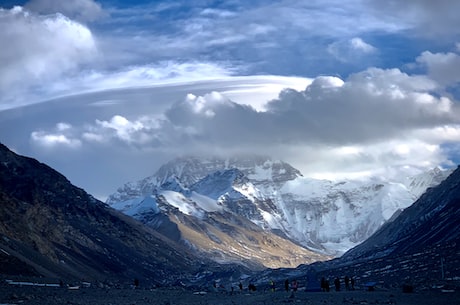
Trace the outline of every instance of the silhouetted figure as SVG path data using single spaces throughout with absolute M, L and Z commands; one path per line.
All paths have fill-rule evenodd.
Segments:
M 252 283 L 251 282 L 248 286 L 248 290 L 251 291 L 256 291 L 256 286 Z
M 330 290 L 330 285 L 329 280 L 323 277 L 322 276 L 321 283 L 321 287 L 322 291 L 327 292 L 331 291 Z
M 284 283 L 285 291 L 288 292 L 289 290 L 289 281 L 287 278 Z
M 345 276 L 344 280 L 345 282 L 345 288 L 347 291 L 350 290 L 349 283 L 350 280 L 348 276 Z
M 340 291 L 340 280 L 337 276 L 334 281 L 335 289 L 336 291 Z
M 139 286 L 139 279 L 135 278 L 134 281 L 134 289 L 137 289 Z
M 240 290 L 241 292 L 243 290 L 243 286 L 241 282 L 240 281 L 238 285 Z

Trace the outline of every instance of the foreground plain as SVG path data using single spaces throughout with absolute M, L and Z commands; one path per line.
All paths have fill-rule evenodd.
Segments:
M 274 304 L 320 304 L 324 305 L 341 304 L 386 304 L 409 305 L 431 305 L 435 304 L 460 305 L 460 292 L 425 291 L 410 293 L 405 293 L 390 290 L 369 292 L 362 290 L 334 292 L 309 292 L 299 291 L 295 293 L 282 291 L 271 292 L 265 291 L 250 292 L 245 291 L 232 293 L 226 292 L 214 292 L 176 288 L 136 289 L 120 289 L 82 288 L 77 290 L 55 287 L 25 287 L 2 285 L 0 289 L 0 305 L 11 304 L 38 305 L 38 304 L 59 305 L 63 304 L 76 305 L 90 304 L 95 305 L 136 305 L 149 304 L 172 305 L 203 305 L 220 304 L 224 305 L 245 304 L 257 305 Z

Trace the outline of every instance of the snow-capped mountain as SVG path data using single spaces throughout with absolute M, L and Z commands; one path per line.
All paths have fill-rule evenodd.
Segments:
M 120 210 L 145 222 L 145 215 L 150 215 L 165 214 L 173 208 L 175 212 L 175 218 L 169 217 L 172 221 L 177 223 L 179 213 L 200 220 L 224 214 L 247 220 L 267 232 L 271 232 L 305 247 L 321 253 L 339 255 L 365 240 L 397 212 L 411 205 L 424 190 L 441 182 L 450 173 L 437 169 L 415 177 L 404 178 L 400 181 L 390 181 L 380 180 L 334 182 L 303 177 L 300 172 L 285 162 L 272 160 L 264 157 L 249 157 L 228 159 L 191 157 L 177 159 L 165 164 L 153 175 L 135 183 L 127 183 L 108 199 L 107 203 Z
M 174 241 L 183 243 L 196 252 L 201 253 L 221 263 L 237 262 L 253 269 L 284 266 L 295 267 L 301 264 L 327 259 L 327 256 L 315 253 L 285 238 L 274 234 L 266 224 L 266 217 L 272 214 L 276 208 L 270 200 L 266 198 L 239 169 L 233 168 L 215 171 L 186 188 L 180 181 L 178 177 L 169 177 L 159 181 L 164 182 L 159 186 L 153 186 L 151 193 L 116 203 L 112 203 L 112 206 L 154 228 L 165 236 Z
M 192 185 L 215 171 L 227 169 L 237 168 L 241 171 L 255 184 L 261 189 L 266 189 L 270 191 L 272 187 L 276 186 L 276 190 L 287 181 L 292 180 L 298 177 L 302 176 L 300 172 L 287 163 L 280 161 L 272 161 L 269 157 L 254 156 L 250 156 L 227 158 L 221 158 L 215 157 L 207 158 L 193 157 L 178 158 L 173 160 L 160 167 L 155 174 L 137 182 L 128 182 L 115 193 L 110 196 L 107 201 L 109 204 L 126 200 L 151 193 L 153 189 L 169 181 L 171 177 L 176 177 L 184 187 L 188 187 Z

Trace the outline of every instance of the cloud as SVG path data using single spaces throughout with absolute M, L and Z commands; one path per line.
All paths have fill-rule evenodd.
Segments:
M 93 21 L 100 17 L 104 15 L 101 5 L 99 3 L 92 0 L 68 0 L 64 1 L 56 0 L 32 0 L 27 2 L 24 7 L 28 10 L 32 12 L 36 12 L 42 14 L 53 14 L 60 13 L 72 19 L 73 19 L 85 22 L 86 21 Z
M 55 147 L 64 147 L 73 149 L 80 148 L 82 144 L 82 141 L 72 135 L 73 131 L 73 127 L 69 123 L 60 123 L 56 124 L 54 132 L 36 131 L 32 132 L 30 138 L 33 143 L 45 148 L 51 149 Z
M 366 59 L 362 57 L 368 57 L 367 59 L 378 51 L 374 46 L 367 43 L 357 36 L 353 38 L 348 40 L 342 41 L 338 41 L 331 44 L 330 43 L 326 50 L 338 60 L 344 62 L 350 62 L 357 61 L 361 62 Z
M 383 18 L 393 18 L 393 23 L 399 23 L 406 26 L 406 28 L 415 30 L 418 35 L 432 39 L 438 40 L 443 39 L 447 40 L 456 37 L 460 34 L 460 20 L 458 17 L 458 11 L 460 11 L 460 2 L 456 0 L 445 0 L 435 1 L 429 0 L 407 1 L 400 1 L 396 0 L 386 1 L 375 0 L 367 2 L 374 10 L 374 14 Z
M 185 62 L 163 61 L 155 64 L 151 64 L 139 66 L 130 66 L 122 68 L 117 71 L 89 71 L 81 74 L 73 78 L 69 78 L 58 83 L 57 86 L 51 86 L 52 94 L 60 93 L 60 94 L 72 92 L 76 87 L 80 92 L 89 91 L 97 91 L 102 90 L 126 88 L 138 86 L 150 86 L 155 85 L 186 82 L 210 80 L 224 78 L 234 74 L 237 69 L 232 67 L 225 67 L 225 65 L 203 62 Z
M 426 68 L 430 77 L 438 82 L 443 86 L 451 86 L 456 85 L 460 83 L 460 55 L 451 52 L 445 53 L 432 53 L 428 51 L 424 51 L 420 56 L 416 58 L 416 62 Z
M 120 115 L 115 115 L 108 121 L 104 121 L 96 120 L 96 126 L 90 129 L 91 133 L 85 133 L 85 138 L 88 140 L 94 140 L 99 141 L 103 139 L 108 142 L 111 138 L 116 139 L 129 145 L 129 144 L 133 143 L 136 145 L 152 144 L 155 138 L 154 132 L 158 127 L 157 120 L 151 119 L 146 117 L 142 117 L 134 121 L 130 121 L 126 118 Z
M 122 183 L 149 175 L 163 162 L 185 154 L 205 155 L 210 154 L 262 153 L 290 162 L 306 176 L 331 179 L 374 177 L 378 175 L 385 177 L 415 174 L 438 165 L 452 165 L 456 146 L 460 141 L 460 119 L 458 103 L 436 92 L 438 83 L 423 75 L 409 75 L 397 69 L 384 69 L 370 68 L 345 79 L 329 76 L 321 76 L 312 80 L 265 77 L 235 77 L 220 81 L 132 89 L 128 95 L 121 91 L 98 92 L 65 99 L 57 104 L 51 103 L 50 117 L 60 117 L 54 128 L 37 128 L 28 133 L 32 146 L 42 159 L 69 173 L 76 183 L 101 196 L 105 196 Z M 271 91 L 271 87 L 290 84 L 300 86 L 296 89 L 285 89 L 278 95 L 255 103 L 257 108 L 251 106 L 251 100 L 265 96 L 265 90 Z M 97 100 L 109 101 L 115 96 L 120 100 L 93 106 Z M 70 156 L 79 164 L 77 169 L 68 164 Z M 65 104 L 72 105 L 73 113 L 66 111 Z M 247 97 L 239 101 L 240 91 Z M 88 181 L 88 171 L 95 175 Z M 86 101 L 82 105 L 75 101 Z M 110 179 L 103 178 L 110 173 Z
M 409 27 L 391 14 L 373 14 L 369 7 L 360 1 L 350 2 L 331 0 L 326 3 L 314 2 L 306 4 L 298 1 L 274 1 L 263 5 L 239 1 L 215 4 L 211 6 L 192 4 L 188 2 L 158 2 L 132 6 L 106 8 L 106 18 L 100 18 L 104 11 L 98 2 L 90 0 L 59 1 L 55 0 L 32 0 L 23 8 L 17 7 L 11 10 L 0 10 L 0 26 L 10 30 L 0 32 L 0 40 L 12 42 L 0 51 L 0 63 L 4 68 L 0 73 L 0 89 L 9 88 L 2 98 L 2 107 L 7 108 L 26 103 L 41 101 L 63 95 L 121 87 L 138 86 L 188 80 L 200 80 L 231 75 L 269 74 L 296 75 L 340 74 L 346 77 L 350 72 L 363 69 L 379 60 L 378 39 L 372 39 L 372 46 L 365 37 L 370 37 L 372 33 L 397 33 Z M 339 60 L 342 65 L 329 61 L 331 55 Z M 89 21 L 97 17 L 97 21 L 83 25 L 78 22 Z M 277 16 L 267 20 L 266 16 Z
M 427 130 L 432 134 L 437 130 L 442 133 L 449 129 L 454 136 L 448 141 L 455 141 L 460 122 L 459 106 L 448 98 L 429 94 L 437 85 L 424 76 L 406 74 L 397 69 L 381 69 L 373 68 L 351 76 L 345 81 L 335 77 L 318 77 L 302 91 L 291 89 L 282 90 L 279 97 L 265 104 L 265 111 L 257 110 L 250 106 L 236 103 L 220 93 L 213 92 L 200 96 L 188 94 L 180 101 L 174 104 L 161 116 L 145 114 L 131 119 L 121 115 L 115 115 L 109 120 L 98 120 L 86 128 L 83 139 L 89 141 L 109 141 L 113 139 L 135 147 L 149 147 L 153 149 L 190 150 L 239 151 L 281 150 L 285 147 L 305 146 L 328 147 L 362 147 L 390 141 L 401 141 L 411 139 L 416 135 L 418 140 L 431 145 L 440 145 Z
M 359 37 L 355 37 L 350 40 L 350 44 L 352 48 L 353 49 L 361 52 L 366 54 L 375 52 L 376 50 L 376 48 L 369 44 L 365 42 L 360 38 Z
M 84 26 L 71 20 L 60 14 L 41 16 L 27 11 L 20 7 L 16 7 L 10 10 L 0 9 L 0 27 L 4 30 L 0 31 L 0 41 L 7 42 L 3 44 L 0 53 L 0 91 L 5 93 L 2 97 L 2 102 L 11 102 L 19 99 L 26 103 L 27 97 L 23 95 L 29 90 L 39 92 L 46 88 L 48 84 L 62 76 L 74 73 L 82 66 L 90 63 L 98 55 L 95 41 L 90 30 Z

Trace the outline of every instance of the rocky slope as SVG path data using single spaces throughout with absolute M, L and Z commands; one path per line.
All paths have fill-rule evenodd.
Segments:
M 73 280 L 130 281 L 135 278 L 158 284 L 171 283 L 179 279 L 193 278 L 192 274 L 199 272 L 201 267 L 209 262 L 205 257 L 197 258 L 170 242 L 157 232 L 111 208 L 70 183 L 64 176 L 36 160 L 15 154 L 0 143 L 0 274 L 40 276 Z

